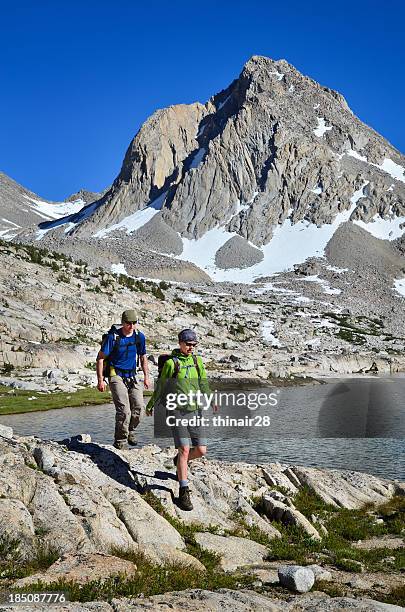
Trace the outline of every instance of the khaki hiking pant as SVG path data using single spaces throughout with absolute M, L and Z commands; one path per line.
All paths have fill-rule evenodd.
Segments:
M 109 384 L 114 404 L 116 409 L 115 424 L 115 442 L 125 442 L 134 435 L 134 431 L 139 424 L 144 404 L 143 399 L 143 384 L 138 380 L 130 391 L 128 390 L 121 377 L 116 375 L 109 378 Z

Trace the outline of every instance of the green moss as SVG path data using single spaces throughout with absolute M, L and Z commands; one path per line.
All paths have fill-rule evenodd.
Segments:
M 339 569 L 345 571 L 357 573 L 361 573 L 362 571 L 362 567 L 360 563 L 356 561 L 351 559 L 341 558 L 336 558 L 335 561 L 335 566 Z

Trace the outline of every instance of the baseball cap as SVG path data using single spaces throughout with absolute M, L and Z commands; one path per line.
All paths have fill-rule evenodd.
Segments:
M 197 342 L 197 336 L 195 332 L 191 329 L 184 329 L 178 334 L 178 338 L 180 342 Z
M 138 318 L 137 314 L 135 310 L 130 309 L 123 311 L 121 319 L 122 323 L 135 322 L 137 322 Z

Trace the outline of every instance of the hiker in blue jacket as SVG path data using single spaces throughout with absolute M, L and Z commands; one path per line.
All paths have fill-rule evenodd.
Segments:
M 103 339 L 102 345 L 97 357 L 96 366 L 98 382 L 97 387 L 100 392 L 106 391 L 106 380 L 107 378 L 116 410 L 114 446 L 119 449 L 125 448 L 126 444 L 137 445 L 135 430 L 139 424 L 143 406 L 143 387 L 150 387 L 145 335 L 136 329 L 137 321 L 137 313 L 133 310 L 127 310 L 122 313 L 122 326 L 113 325 Z M 144 375 L 143 385 L 136 373 L 137 364 L 141 367 Z

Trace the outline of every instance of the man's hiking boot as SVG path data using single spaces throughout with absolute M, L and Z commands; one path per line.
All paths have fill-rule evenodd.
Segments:
M 115 448 L 119 450 L 125 449 L 127 447 L 127 443 L 124 441 L 115 441 L 113 445 L 114 447 Z
M 190 495 L 190 491 L 188 487 L 184 487 L 180 487 L 179 492 L 178 504 L 180 508 L 181 509 L 185 511 L 189 511 L 193 510 L 193 506 L 191 502 Z
M 131 446 L 136 446 L 137 444 L 137 437 L 136 439 L 135 435 L 129 435 L 128 440 L 128 444 Z

